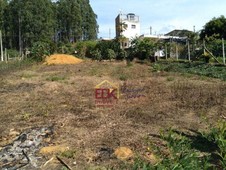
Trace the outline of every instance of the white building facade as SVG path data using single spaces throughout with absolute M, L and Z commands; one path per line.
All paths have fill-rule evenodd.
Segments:
M 133 38 L 141 36 L 140 35 L 140 25 L 139 16 L 136 15 L 132 13 L 125 14 L 121 14 L 121 13 L 116 17 L 115 21 L 116 31 L 116 38 L 121 37 L 123 37 L 127 39 L 127 42 L 124 42 L 123 47 L 128 48 L 130 44 L 130 42 Z

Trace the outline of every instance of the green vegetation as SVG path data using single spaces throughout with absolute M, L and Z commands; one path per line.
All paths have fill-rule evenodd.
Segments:
M 76 152 L 75 150 L 68 150 L 63 152 L 59 155 L 61 156 L 69 159 L 72 158 L 72 160 L 75 156 Z
M 147 160 L 140 157 L 135 159 L 135 161 L 132 165 L 128 164 L 126 165 L 122 165 L 122 169 L 130 168 L 136 170 L 158 170 L 162 169 L 167 170 L 172 170 L 170 169 L 179 170 L 185 169 L 192 170 L 201 169 L 205 170 L 210 169 L 226 169 L 226 140 L 225 142 L 226 134 L 226 121 L 223 122 L 219 122 L 216 127 L 212 128 L 208 131 L 203 133 L 192 131 L 194 132 L 186 133 L 171 129 L 167 132 L 163 132 L 160 136 L 157 136 L 159 139 L 157 143 L 153 142 L 148 136 L 147 140 L 148 146 L 150 152 L 155 155 L 156 162 L 155 164 L 151 163 Z
M 219 37 L 222 38 L 226 39 L 226 32 L 225 28 L 226 22 L 226 18 L 223 16 L 219 16 L 221 17 L 215 17 L 211 20 L 205 24 L 204 29 L 201 31 L 200 38 L 203 39 L 206 37 L 207 37 L 211 36 L 215 34 L 219 34 Z
M 66 77 L 64 76 L 52 75 L 54 76 L 47 77 L 46 80 L 49 81 L 61 81 L 66 79 Z
M 209 77 L 216 78 L 226 81 L 226 68 L 225 66 L 217 65 L 212 65 L 199 62 L 175 62 L 177 61 L 173 62 L 161 61 L 152 65 L 152 71 L 162 71 L 173 72 L 177 72 L 185 74 L 195 74 L 197 75 Z
M 3 44 L 4 48 L 11 49 L 15 49 L 20 52 L 20 55 L 27 50 L 32 51 L 32 58 L 35 54 L 39 60 L 42 54 L 40 50 L 44 47 L 43 55 L 45 55 L 48 49 L 50 53 L 56 52 L 60 49 L 64 48 L 65 44 L 78 42 L 84 40 L 95 40 L 97 37 L 97 24 L 96 19 L 97 17 L 92 9 L 88 0 L 59 0 L 53 2 L 49 0 L 14 0 L 10 1 L 2 0 L 0 2 L 0 29 L 3 35 Z M 68 46 L 65 51 L 72 51 Z
M 33 60 L 29 59 L 26 59 L 22 60 L 16 60 L 5 62 L 0 62 L 0 68 L 1 74 L 5 73 L 9 73 L 11 71 L 23 69 L 27 67 L 32 66 L 30 65 L 37 63 Z

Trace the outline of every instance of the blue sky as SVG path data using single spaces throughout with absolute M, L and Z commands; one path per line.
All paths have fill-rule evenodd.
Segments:
M 124 14 L 130 13 L 134 13 L 140 17 L 141 27 L 141 34 L 148 34 L 151 26 L 153 34 L 164 34 L 174 29 L 187 29 L 192 31 L 195 25 L 196 31 L 202 29 L 206 22 L 210 20 L 214 17 L 218 17 L 223 14 L 226 18 L 226 0 L 90 0 L 90 3 L 94 11 L 98 16 L 99 32 L 99 37 L 108 38 L 115 38 L 115 19 L 121 10 Z

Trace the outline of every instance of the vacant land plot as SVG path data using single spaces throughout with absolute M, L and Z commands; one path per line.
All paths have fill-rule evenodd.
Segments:
M 36 127 L 53 126 L 54 130 L 54 135 L 48 143 L 48 145 L 61 145 L 71 148 L 66 152 L 65 150 L 61 155 L 72 169 L 88 169 L 107 168 L 111 167 L 118 169 L 125 164 L 129 163 L 133 164 L 134 159 L 132 158 L 125 162 L 111 155 L 115 149 L 121 147 L 126 147 L 131 149 L 133 153 L 133 157 L 138 157 L 144 158 L 147 152 L 148 144 L 147 140 L 154 142 L 159 140 L 151 136 L 159 135 L 159 132 L 170 128 L 191 134 L 192 132 L 205 131 L 210 125 L 214 125 L 225 114 L 226 106 L 226 83 L 217 79 L 205 78 L 193 75 L 164 72 L 160 71 L 154 72 L 152 66 L 143 64 L 134 63 L 127 65 L 123 62 L 95 62 L 85 61 L 77 65 L 62 65 L 58 66 L 36 65 L 21 71 L 13 72 L 9 75 L 0 75 L 0 143 L 2 147 L 7 142 L 10 131 L 22 132 L 26 129 Z M 121 88 L 125 86 L 132 91 L 125 91 L 121 92 L 117 103 L 110 107 L 96 107 L 94 90 L 95 86 L 105 80 L 107 80 Z M 46 165 L 46 169 L 62 169 L 63 164 L 56 161 L 52 161 Z M 55 153 L 47 153 L 42 161 L 43 164 L 50 159 Z

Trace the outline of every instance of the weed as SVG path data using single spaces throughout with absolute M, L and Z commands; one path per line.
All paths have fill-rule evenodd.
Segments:
M 142 170 L 163 169 L 193 169 L 191 170 L 200 169 L 226 169 L 226 122 L 219 122 L 217 126 L 210 129 L 210 131 L 205 133 L 195 132 L 195 135 L 188 134 L 171 129 L 169 131 L 161 133 L 159 137 L 163 144 L 157 145 L 152 142 L 147 138 L 146 140 L 151 148 L 152 148 L 154 153 L 159 156 L 161 161 L 155 165 L 151 164 L 145 160 L 140 158 L 136 158 L 131 168 L 132 169 L 137 170 L 144 169 Z M 167 149 L 170 154 L 165 154 Z
M 174 81 L 176 79 L 173 77 L 167 77 L 167 81 Z
M 24 112 L 22 114 L 22 119 L 26 121 L 30 119 L 32 115 L 30 113 Z
M 34 64 L 35 64 L 35 61 L 34 60 L 26 59 L 24 60 L 18 60 L 8 61 L 7 63 L 5 62 L 1 62 L 0 64 L 0 68 L 1 74 L 6 73 L 8 74 L 10 71 L 15 71 L 25 68 Z
M 91 76 L 94 76 L 98 74 L 98 69 L 96 68 L 91 68 L 90 71 L 89 71 Z
M 154 72 L 158 72 L 162 70 L 161 65 L 159 64 L 153 64 L 152 67 L 152 71 Z
M 119 79 L 122 81 L 126 81 L 128 78 L 129 77 L 125 74 L 121 74 L 120 76 L 119 74 Z
M 68 150 L 63 152 L 62 151 L 61 156 L 69 159 L 73 158 L 72 159 L 75 157 L 76 151 L 75 150 Z
M 202 76 L 216 78 L 226 81 L 226 67 L 222 66 L 211 65 L 205 64 L 198 62 L 189 63 L 183 62 L 184 63 L 178 62 L 169 62 L 163 61 L 165 62 L 158 62 L 158 63 L 153 65 L 153 71 L 161 71 L 161 70 L 169 72 L 179 72 L 185 74 L 189 73 L 190 74 L 194 74 Z
M 66 79 L 66 77 L 64 76 L 59 76 L 55 75 L 53 76 L 47 77 L 46 80 L 49 81 L 61 81 Z
M 31 72 L 25 72 L 21 74 L 21 77 L 24 78 L 29 79 L 36 76 L 35 73 Z
M 129 61 L 126 62 L 127 66 L 126 64 L 127 67 L 132 67 L 133 65 L 133 63 Z
M 217 154 L 220 158 L 220 163 L 223 169 L 226 169 L 226 123 L 225 121 L 221 121 L 219 122 L 218 122 L 217 126 L 211 129 L 210 132 L 206 133 L 203 134 L 204 137 L 209 141 L 217 145 Z
M 136 170 L 151 170 L 155 168 L 150 164 L 140 158 L 136 158 L 133 165 L 131 169 Z

